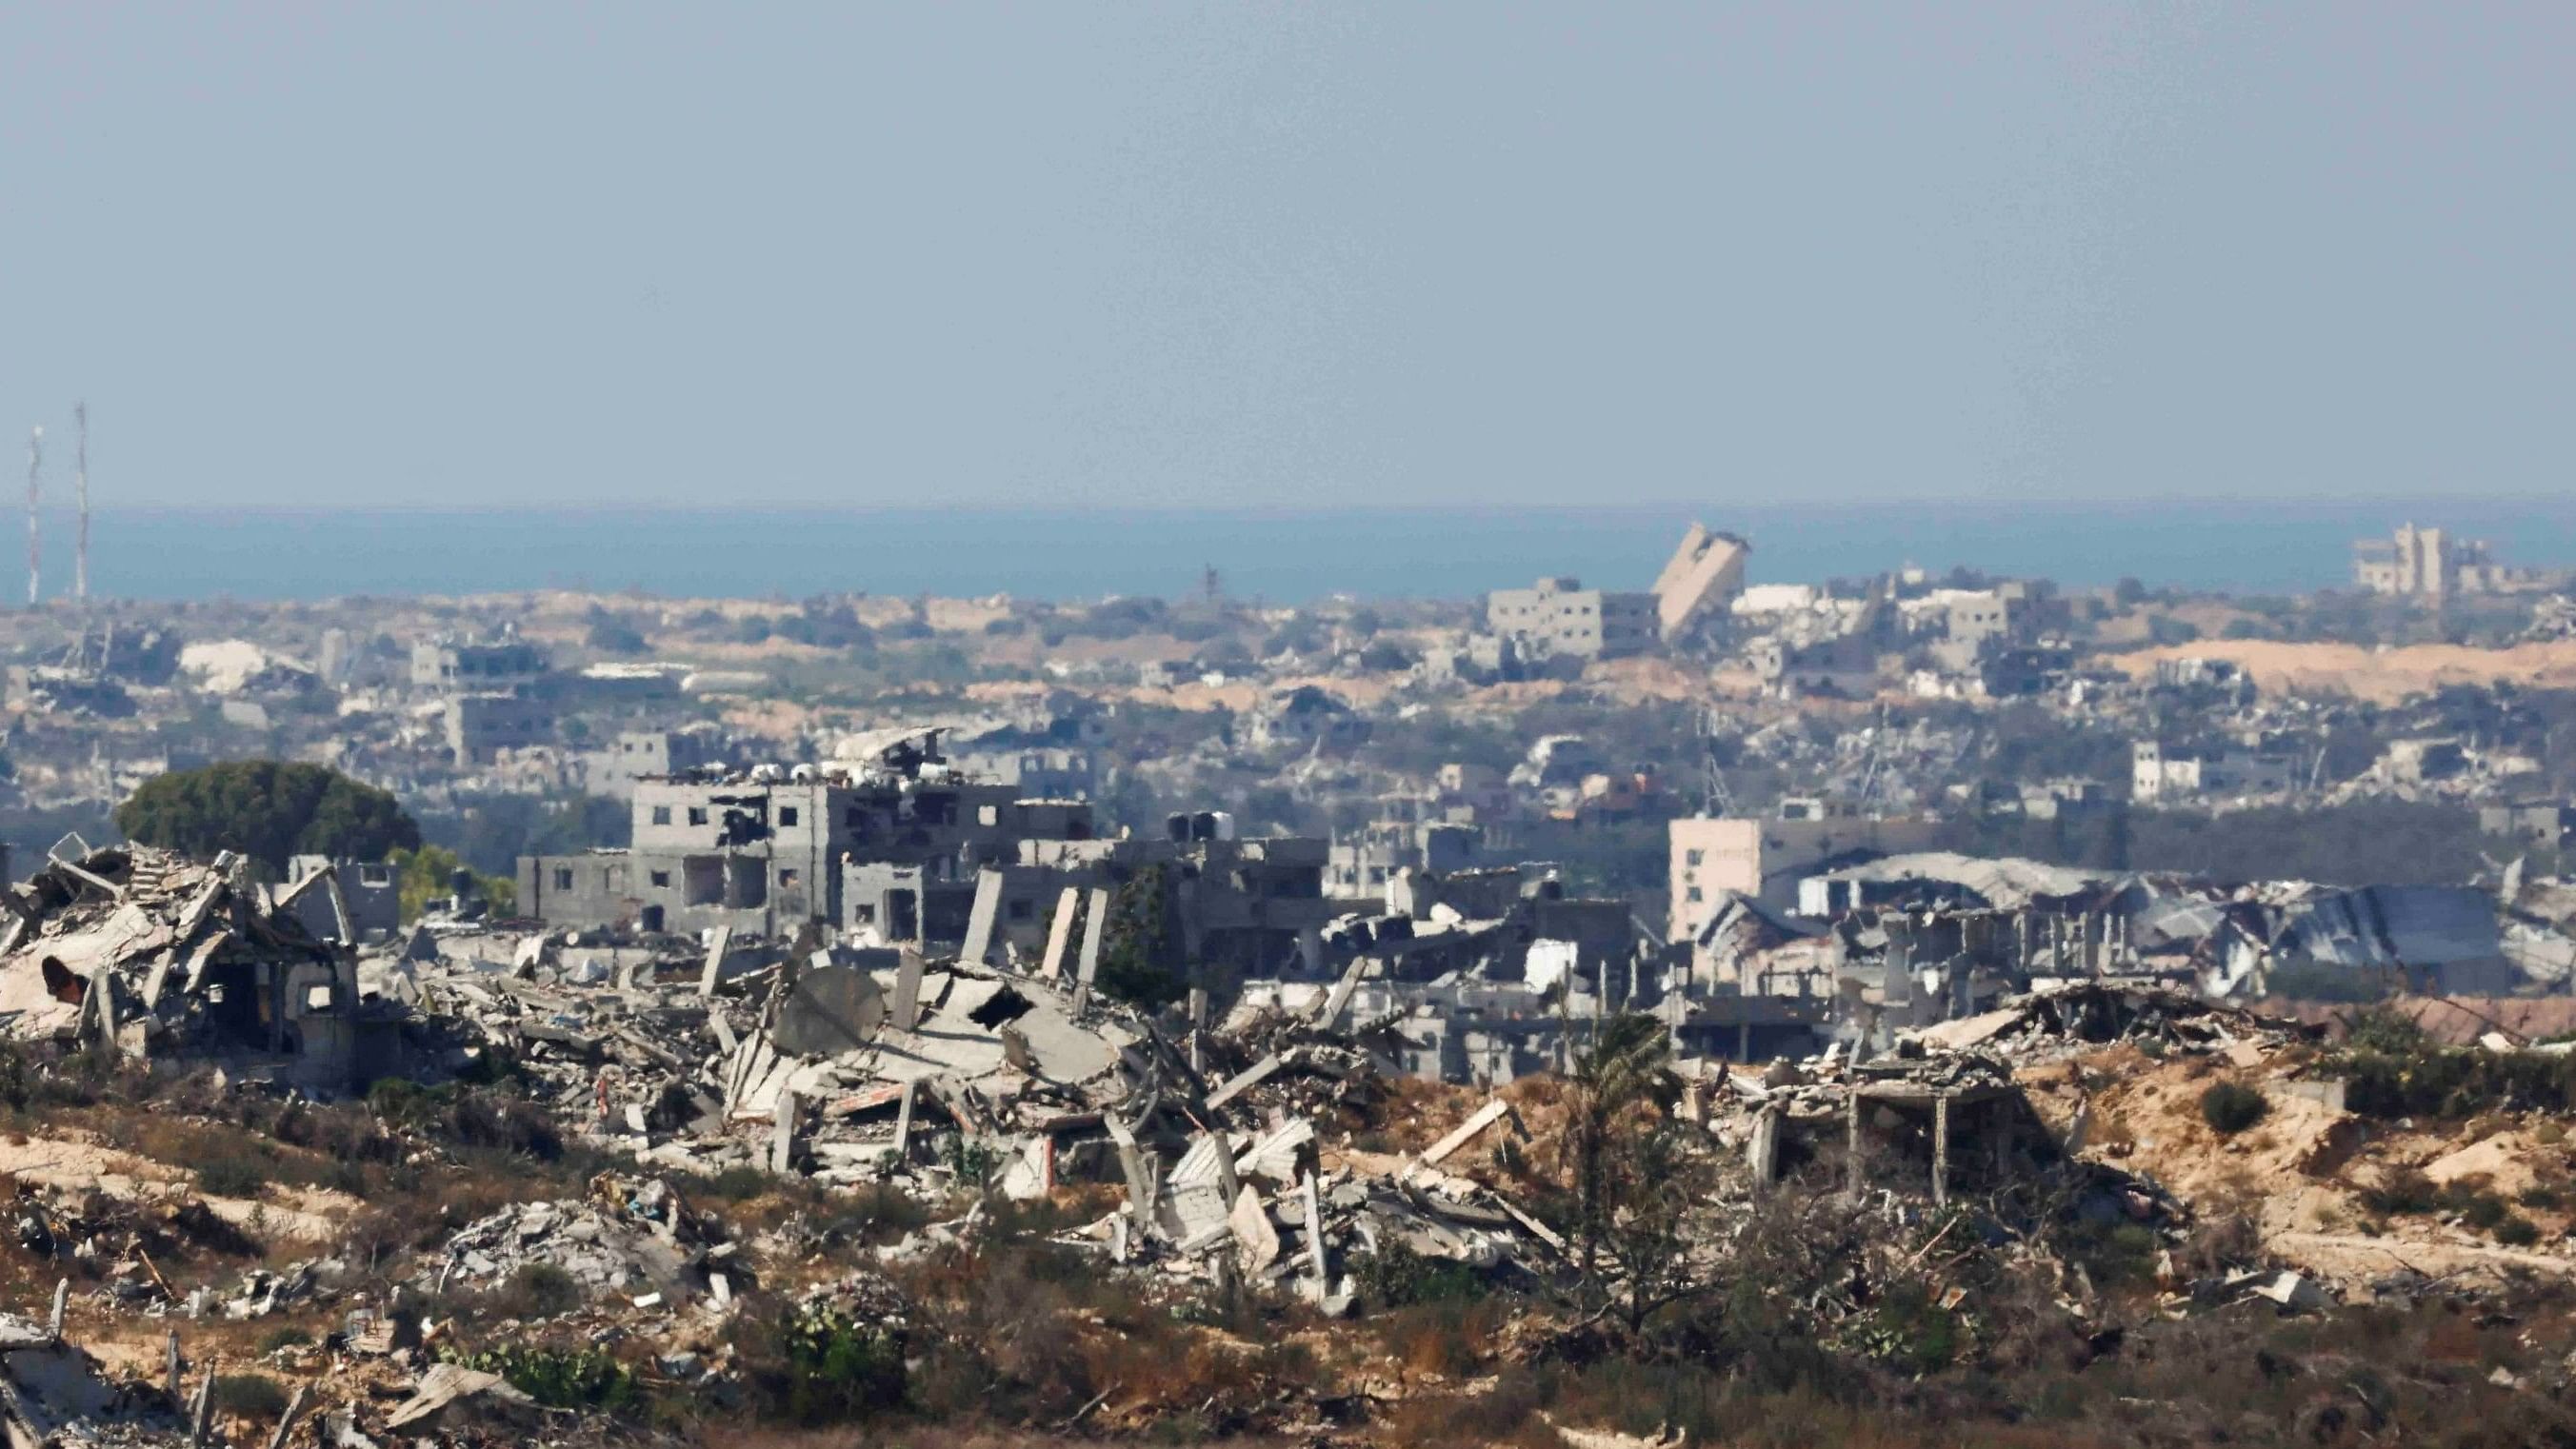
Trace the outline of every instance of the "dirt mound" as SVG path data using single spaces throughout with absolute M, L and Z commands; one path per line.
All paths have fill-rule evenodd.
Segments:
M 2264 694 L 2345 694 L 2374 703 L 2394 703 L 2451 685 L 2489 686 L 2502 682 L 2538 687 L 2576 686 L 2576 640 L 2521 644 L 2499 650 L 2449 645 L 2421 645 L 2377 650 L 2345 644 L 2212 640 L 2095 657 L 2091 663 L 2118 669 L 2136 679 L 2150 678 L 2161 661 L 2186 657 L 2221 659 L 2241 666 Z
M 2542 1179 L 2540 1167 L 2562 1155 L 2534 1140 L 2527 1132 L 2508 1131 L 2473 1143 L 2429 1161 L 2421 1168 L 2427 1179 L 2444 1186 L 2460 1183 L 2478 1185 L 2507 1197 L 2517 1197 L 2533 1189 Z
M 2044 1067 L 2024 1081 L 2042 1115 L 2062 1131 L 2071 1126 L 2077 1104 L 2086 1096 L 2071 1080 L 2079 1075 L 2089 1092 L 2087 1154 L 2153 1180 L 2205 1210 L 2240 1206 L 2255 1210 L 2266 1231 L 2288 1230 L 2318 1207 L 2306 1189 L 2340 1170 L 2357 1145 L 2355 1124 L 2348 1114 L 2286 1090 L 2272 1068 L 2240 1069 L 2217 1057 L 2198 1056 L 2158 1062 L 2124 1046 L 2086 1060 L 2076 1072 Z M 2261 1091 L 2267 1108 L 2261 1121 L 2243 1132 L 2222 1136 L 2202 1115 L 2201 1095 L 2220 1081 L 2237 1081 Z

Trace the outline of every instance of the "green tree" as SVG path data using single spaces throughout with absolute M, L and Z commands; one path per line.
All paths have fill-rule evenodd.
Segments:
M 429 902 L 452 894 L 455 872 L 467 868 L 477 890 L 490 905 L 492 916 L 508 916 L 515 907 L 516 882 L 508 877 L 471 871 L 454 851 L 433 844 L 393 852 L 392 859 L 395 864 L 401 920 L 407 923 L 418 919 L 426 910 Z
M 227 849 L 240 852 L 281 875 L 290 856 L 305 853 L 372 861 L 420 843 L 419 828 L 392 795 L 320 765 L 248 759 L 169 773 L 147 782 L 114 812 L 115 825 L 131 840 L 202 857 Z
M 1562 1213 L 1586 1282 L 1600 1290 L 1632 1334 L 1642 1334 L 1657 1312 L 1709 1287 L 1692 1255 L 1689 1225 L 1693 1209 L 1714 1185 L 1705 1140 L 1672 1112 L 1683 1088 L 1670 1063 L 1670 1036 L 1664 1024 L 1650 1015 L 1624 1015 L 1597 1022 L 1591 1046 L 1578 1057 L 1571 1078 L 1570 1112 L 1562 1147 L 1571 1196 Z
M 1182 997 L 1188 986 L 1170 967 L 1170 938 L 1166 909 L 1164 868 L 1155 865 L 1144 867 L 1112 893 L 1095 985 L 1105 995 L 1152 1010 Z

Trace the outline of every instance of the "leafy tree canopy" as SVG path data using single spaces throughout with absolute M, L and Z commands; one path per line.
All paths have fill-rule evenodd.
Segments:
M 430 902 L 451 894 L 457 870 L 466 868 L 473 877 L 475 888 L 486 900 L 494 917 L 508 917 L 515 909 L 516 883 L 512 877 L 475 871 L 455 852 L 434 844 L 395 851 L 391 857 L 396 866 L 400 919 L 407 925 L 425 913 Z
M 266 760 L 220 762 L 197 770 L 170 772 L 147 782 L 114 812 L 115 824 L 129 839 L 202 857 L 227 849 L 239 851 L 282 876 L 289 857 L 303 852 L 372 862 L 420 844 L 419 829 L 392 795 L 319 765 Z

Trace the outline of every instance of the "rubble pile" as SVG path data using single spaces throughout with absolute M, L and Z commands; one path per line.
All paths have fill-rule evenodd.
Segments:
M 456 1071 L 484 1052 L 499 1050 L 518 1068 L 546 1084 L 567 1116 L 577 1121 L 628 1103 L 648 1109 L 665 1089 L 702 1075 L 702 1056 L 725 1035 L 713 1022 L 728 1006 L 694 985 L 663 984 L 664 953 L 622 951 L 615 966 L 602 963 L 606 952 L 578 954 L 567 941 L 541 934 L 517 938 L 504 964 L 473 955 L 478 937 L 450 935 L 425 957 L 408 947 L 399 958 L 371 958 L 361 969 L 389 997 L 412 1005 L 427 1025 L 445 1032 L 444 1066 Z
M 2275 1048 L 2316 1035 L 2310 1028 L 2217 1003 L 2159 982 L 2124 982 L 2112 978 L 2049 983 L 1983 1013 L 1915 1029 L 1902 1040 L 1941 1053 L 1981 1051 L 2024 1064 L 2063 1059 L 2116 1042 L 2148 1044 L 2159 1050 L 2214 1052 L 2241 1046 Z
M 462 1228 L 447 1241 L 441 1261 L 422 1265 L 416 1285 L 433 1292 L 503 1285 L 530 1266 L 540 1264 L 566 1275 L 588 1298 L 613 1293 L 634 1300 L 678 1301 L 707 1294 L 726 1302 L 742 1269 L 727 1273 L 737 1245 L 710 1240 L 705 1224 L 688 1212 L 678 1194 L 662 1179 L 631 1180 L 611 1174 L 594 1181 L 591 1200 L 517 1203 Z
M 172 852 L 136 845 L 91 849 L 74 835 L 57 845 L 47 864 L 21 885 L 0 888 L 0 1028 L 17 1039 L 79 1041 L 135 1057 L 173 1048 L 262 1060 L 274 1074 L 326 1085 L 345 1080 L 379 1014 L 361 1011 L 347 952 L 312 935 L 292 908 L 306 889 L 338 890 L 327 873 L 276 895 L 252 880 L 246 859 L 228 852 L 203 865 Z

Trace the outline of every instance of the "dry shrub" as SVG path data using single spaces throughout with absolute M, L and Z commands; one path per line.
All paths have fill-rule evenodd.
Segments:
M 1483 1394 L 1415 1394 L 1395 1405 L 1379 1426 L 1381 1442 L 1406 1445 L 1473 1444 L 1530 1449 L 1561 1449 L 1565 1441 L 1537 1416 L 1543 1400 L 1537 1374 L 1511 1373 L 1503 1375 L 1491 1391 Z
M 1408 1306 L 1380 1316 L 1372 1325 L 1384 1354 L 1415 1375 L 1436 1374 L 1456 1379 L 1474 1374 L 1491 1354 L 1492 1337 L 1500 1311 L 1489 1302 L 1442 1301 Z

